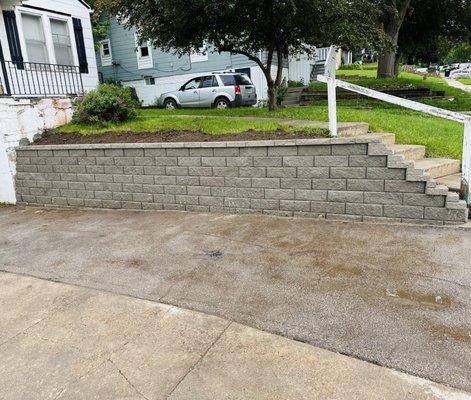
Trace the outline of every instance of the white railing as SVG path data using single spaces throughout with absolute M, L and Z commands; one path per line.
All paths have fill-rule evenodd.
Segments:
M 366 96 L 411 109 L 429 114 L 435 116 L 451 120 L 464 124 L 463 154 L 462 157 L 462 171 L 461 190 L 469 206 L 471 203 L 471 117 L 460 113 L 442 109 L 424 104 L 390 95 L 360 86 L 336 79 L 336 50 L 335 46 L 331 46 L 325 64 L 325 75 L 317 75 L 317 80 L 321 82 L 327 83 L 328 94 L 329 129 L 332 136 L 338 136 L 337 121 L 336 92 L 336 88 L 339 87 Z

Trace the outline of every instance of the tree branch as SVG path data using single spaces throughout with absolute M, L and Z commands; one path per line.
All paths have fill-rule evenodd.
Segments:
M 254 56 L 250 53 L 242 50 L 237 50 L 232 48 L 221 46 L 218 47 L 219 52 L 228 52 L 232 54 L 240 54 L 245 56 L 255 63 L 261 68 L 263 72 L 266 72 L 266 68 L 265 66 L 259 58 Z

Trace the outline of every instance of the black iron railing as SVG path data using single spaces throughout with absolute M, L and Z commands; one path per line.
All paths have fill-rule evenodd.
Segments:
M 45 97 L 56 96 L 77 96 L 83 94 L 83 83 L 81 74 L 78 66 L 14 61 L 6 61 L 0 60 L 0 80 L 3 90 L 0 96 L 14 96 L 18 97 L 41 96 Z

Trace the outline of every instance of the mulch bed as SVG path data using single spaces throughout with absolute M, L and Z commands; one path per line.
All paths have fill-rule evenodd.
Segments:
M 62 133 L 46 132 L 41 138 L 36 140 L 32 145 L 52 145 L 75 144 L 137 143 L 174 142 L 211 142 L 234 141 L 276 140 L 325 138 L 327 135 L 315 134 L 311 134 L 303 132 L 288 132 L 281 130 L 280 131 L 268 132 L 247 131 L 247 132 L 236 134 L 212 135 L 199 132 L 187 131 L 166 131 L 143 133 L 137 133 L 129 132 L 117 133 L 111 132 L 102 134 L 90 135 L 82 135 L 78 133 Z

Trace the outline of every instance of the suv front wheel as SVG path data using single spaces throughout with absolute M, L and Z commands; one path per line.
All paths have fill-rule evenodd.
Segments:
M 215 108 L 220 109 L 225 109 L 230 107 L 230 103 L 228 99 L 221 97 L 217 99 L 216 98 L 215 105 L 214 103 Z
M 167 109 L 171 109 L 169 110 L 175 109 L 177 108 L 177 104 L 174 99 L 169 98 L 164 101 L 164 108 Z

